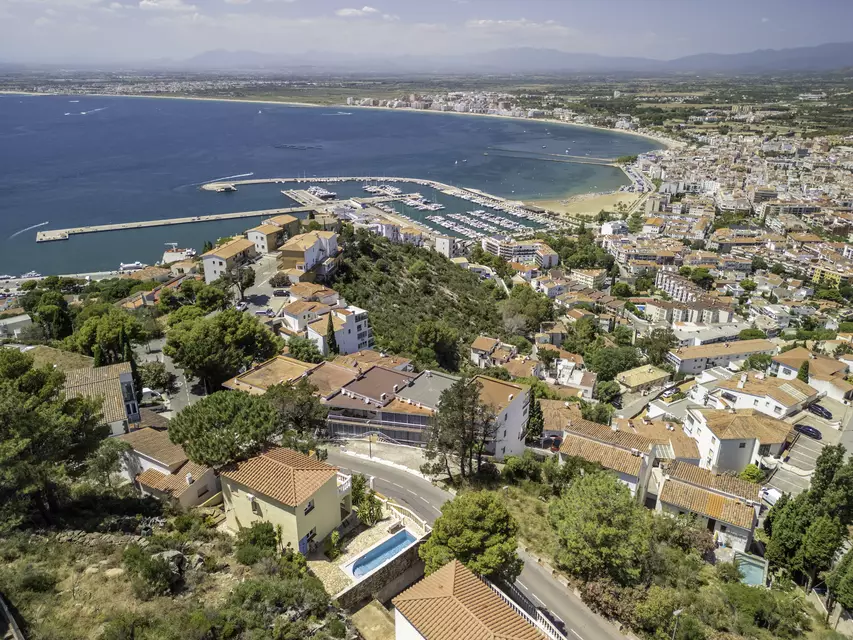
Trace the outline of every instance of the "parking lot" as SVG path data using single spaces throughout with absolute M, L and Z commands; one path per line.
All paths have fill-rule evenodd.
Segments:
M 252 313 L 269 308 L 270 304 L 274 301 L 273 293 L 274 289 L 269 281 L 278 271 L 277 254 L 268 254 L 260 257 L 252 266 L 255 271 L 255 285 L 246 290 L 245 299 L 249 306 L 248 312 Z

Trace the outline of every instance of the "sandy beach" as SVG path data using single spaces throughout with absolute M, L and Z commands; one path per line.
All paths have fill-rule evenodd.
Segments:
M 529 201 L 527 204 L 533 204 L 561 214 L 590 216 L 594 216 L 602 210 L 614 212 L 618 203 L 624 203 L 625 207 L 629 207 L 639 198 L 640 194 L 628 192 L 616 192 L 607 194 L 582 194 L 563 199 Z

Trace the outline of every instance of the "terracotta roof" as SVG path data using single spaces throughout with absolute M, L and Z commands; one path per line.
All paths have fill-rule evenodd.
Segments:
M 188 484 L 185 476 L 189 473 L 195 481 L 209 471 L 209 467 L 191 462 L 187 462 L 173 473 L 167 475 L 151 468 L 136 476 L 136 480 L 142 485 L 170 495 L 175 498 L 180 498 L 183 494 L 193 483 Z
M 783 353 L 771 357 L 773 361 L 795 370 L 799 369 L 803 362 L 809 361 L 809 375 L 827 376 L 846 371 L 847 367 L 844 363 L 832 358 L 821 355 L 814 354 L 804 347 L 798 347 Z
M 662 420 L 645 421 L 641 419 L 614 419 L 614 423 L 618 425 L 620 429 L 629 430 L 646 437 L 660 445 L 668 445 L 672 450 L 672 454 L 677 458 L 696 460 L 700 458 L 698 447 L 696 441 L 685 433 L 680 425 L 672 424 Z M 667 426 L 673 426 L 671 431 Z
M 737 496 L 757 503 L 759 499 L 759 484 L 748 482 L 732 475 L 718 474 L 693 464 L 680 461 L 675 461 L 664 470 L 671 478 L 704 488 L 711 489 Z
M 748 439 L 757 438 L 763 444 L 777 444 L 785 441 L 791 430 L 791 425 L 778 419 L 773 418 L 753 409 L 738 410 L 733 412 L 726 410 L 715 410 L 699 409 L 699 413 L 703 415 L 708 426 L 719 439 Z
M 94 368 L 76 369 L 67 371 L 64 389 L 67 398 L 73 398 L 82 397 L 103 399 L 101 410 L 103 422 L 108 424 L 128 419 L 119 376 L 124 373 L 131 373 L 130 363 L 120 363 L 112 365 Z
M 508 406 L 512 400 L 529 389 L 527 385 L 516 383 L 512 383 L 485 376 L 478 375 L 473 379 L 481 384 L 482 388 L 480 394 L 481 400 L 487 405 L 500 412 Z M 509 395 L 513 395 L 511 400 Z
M 489 353 L 501 342 L 496 339 L 483 336 L 478 336 L 471 345 L 471 349 L 482 351 Z
M 619 373 L 616 377 L 618 382 L 630 388 L 645 384 L 664 381 L 669 379 L 670 375 L 668 371 L 649 365 L 643 365 L 633 369 Z
M 313 321 L 308 323 L 307 326 L 314 332 L 322 336 L 327 336 L 329 316 L 325 314 Z M 346 326 L 346 322 L 337 316 L 334 312 L 330 312 L 332 318 L 333 330 L 336 332 L 341 330 Z
M 569 420 L 583 420 L 579 403 L 571 403 L 559 400 L 539 399 L 538 401 L 543 414 L 544 429 L 551 431 L 557 431 L 561 432 L 565 430 Z
M 169 423 L 169 419 L 165 417 L 160 413 L 151 410 L 147 408 L 140 408 L 140 419 L 139 428 L 150 427 L 160 430 L 164 430 L 168 429 Z
M 395 369 L 408 366 L 411 360 L 397 356 L 388 356 L 374 350 L 367 349 L 349 354 L 337 356 L 333 362 L 335 364 L 353 369 L 359 369 L 366 370 L 372 366 L 378 365 L 388 369 Z
M 170 467 L 187 461 L 187 457 L 181 445 L 172 443 L 166 431 L 161 431 L 147 427 L 118 436 L 118 439 L 128 443 L 135 451 L 164 465 Z
M 753 507 L 743 502 L 714 493 L 673 479 L 665 480 L 659 496 L 660 501 L 723 522 L 751 531 L 755 521 L 755 512 Z
M 320 298 L 328 297 L 333 295 L 337 295 L 336 291 L 330 288 L 318 284 L 303 282 L 293 284 L 290 288 L 290 295 L 299 299 Z
M 296 506 L 306 501 L 331 478 L 336 476 L 337 468 L 298 452 L 284 448 L 272 448 L 257 456 L 228 466 L 221 472 L 221 476 L 243 485 L 251 490 L 272 498 L 285 505 Z
M 254 248 L 254 243 L 246 238 L 237 238 L 211 250 L 203 254 L 203 257 L 216 257 L 225 260 L 232 258 L 241 253 L 251 248 Z
M 280 355 L 256 366 L 241 374 L 223 383 L 223 387 L 234 390 L 241 390 L 256 394 L 260 394 L 264 392 L 270 387 L 276 384 L 293 382 L 316 367 L 317 365 L 303 362 L 287 356 Z
M 726 355 L 747 355 L 752 353 L 769 351 L 770 352 L 775 352 L 776 346 L 773 342 L 763 339 L 736 341 L 703 345 L 690 347 L 685 347 L 670 351 L 670 353 L 678 358 L 682 361 L 690 359 L 703 358 L 711 358 Z
M 575 435 L 628 449 L 638 449 L 644 452 L 648 452 L 653 443 L 653 440 L 630 430 L 623 430 L 616 426 L 609 426 L 587 420 L 582 418 L 570 418 L 565 426 L 564 430 Z
M 452 560 L 437 571 L 428 576 L 393 599 L 394 606 L 418 632 L 425 640 L 544 640 L 545 636 L 509 605 L 485 583 L 457 560 Z
M 529 377 L 533 376 L 539 361 L 534 359 L 525 359 L 513 359 L 503 364 L 502 367 L 508 371 L 512 377 Z
M 719 381 L 717 385 L 719 389 L 762 397 L 766 396 L 775 400 L 786 407 L 791 407 L 801 403 L 807 399 L 816 397 L 818 392 L 808 384 L 796 378 L 789 380 L 767 376 L 762 379 L 746 373 L 742 373 L 728 380 Z M 743 375 L 748 376 L 741 387 L 739 386 Z
M 250 232 L 257 232 L 267 236 L 273 234 L 280 233 L 282 230 L 280 226 L 273 224 L 262 224 L 246 231 L 247 235 Z
M 282 312 L 292 316 L 296 316 L 303 313 L 308 312 L 322 313 L 324 311 L 331 309 L 331 307 L 322 303 L 314 301 L 297 300 L 282 307 Z
M 579 457 L 591 462 L 595 462 L 607 469 L 618 471 L 632 476 L 639 477 L 643 457 L 634 455 L 630 452 L 609 444 L 603 444 L 581 437 L 566 433 L 560 448 L 560 453 L 570 456 Z
M 266 220 L 265 223 L 270 223 L 282 227 L 292 223 L 298 221 L 298 219 L 290 215 L 286 214 L 275 216 Z
M 329 397 L 343 387 L 351 382 L 355 379 L 355 374 L 351 369 L 334 364 L 330 362 L 322 362 L 315 368 L 310 371 L 308 381 L 318 388 L 317 394 L 324 398 Z

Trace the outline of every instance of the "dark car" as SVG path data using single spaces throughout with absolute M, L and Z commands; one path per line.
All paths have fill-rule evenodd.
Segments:
M 825 419 L 832 419 L 832 413 L 828 410 L 822 406 L 818 404 L 813 404 L 809 406 L 808 405 L 807 410 L 814 414 L 819 416 Z
M 820 431 L 816 428 L 809 425 L 803 424 L 797 424 L 794 426 L 794 430 L 813 439 L 820 440 L 822 439 L 822 435 Z
M 285 297 L 289 295 L 287 291 L 283 289 L 277 289 L 273 291 L 273 296 L 276 297 Z

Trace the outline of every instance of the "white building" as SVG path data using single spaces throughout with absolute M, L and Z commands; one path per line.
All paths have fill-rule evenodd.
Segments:
M 247 262 L 257 255 L 257 250 L 254 242 L 246 238 L 237 238 L 221 245 L 203 254 L 202 258 L 204 267 L 205 283 L 209 284 L 218 279 L 228 270 L 236 266 Z
M 329 354 L 329 341 L 328 330 L 330 316 L 339 354 L 353 353 L 365 349 L 371 349 L 374 345 L 373 333 L 368 321 L 368 311 L 351 305 L 344 308 L 333 308 L 313 321 L 308 323 L 306 337 L 315 343 L 320 351 L 324 356 Z
M 731 363 L 741 361 L 754 354 L 774 354 L 777 348 L 774 343 L 764 339 L 749 340 L 719 343 L 690 347 L 679 348 L 667 354 L 667 360 L 673 364 L 677 373 L 698 374 L 706 369 L 718 366 L 727 366 Z
M 717 471 L 732 471 L 739 474 L 748 464 L 758 464 L 761 457 L 770 456 L 779 457 L 792 428 L 790 424 L 763 414 L 755 409 L 735 410 L 716 410 L 696 408 L 690 408 L 686 412 L 683 427 L 685 433 L 696 440 L 700 456 L 700 467 Z
M 818 399 L 818 390 L 796 378 L 788 380 L 768 376 L 761 372 L 741 372 L 728 380 L 720 381 L 710 395 L 708 406 L 719 409 L 754 409 L 776 418 L 784 418 L 799 412 Z
M 507 455 L 522 455 L 525 449 L 525 439 L 529 414 L 530 394 L 528 386 L 504 381 L 485 376 L 476 376 L 473 380 L 481 385 L 480 397 L 482 402 L 494 412 L 496 429 L 494 440 L 486 445 L 487 450 L 499 460 L 503 460 Z
M 246 235 L 247 239 L 254 243 L 257 254 L 267 254 L 273 252 L 278 248 L 285 233 L 284 229 L 274 224 L 262 224 L 257 227 L 247 230 Z
M 22 314 L 0 320 L 0 338 L 17 338 L 21 335 L 22 331 L 33 324 L 31 317 L 27 314 Z
M 448 258 L 454 258 L 457 254 L 457 247 L 456 238 L 449 236 L 444 236 L 440 235 L 435 237 L 435 251 Z
M 616 220 L 612 221 L 604 222 L 601 227 L 600 235 L 628 235 L 629 231 L 627 223 L 623 220 Z

